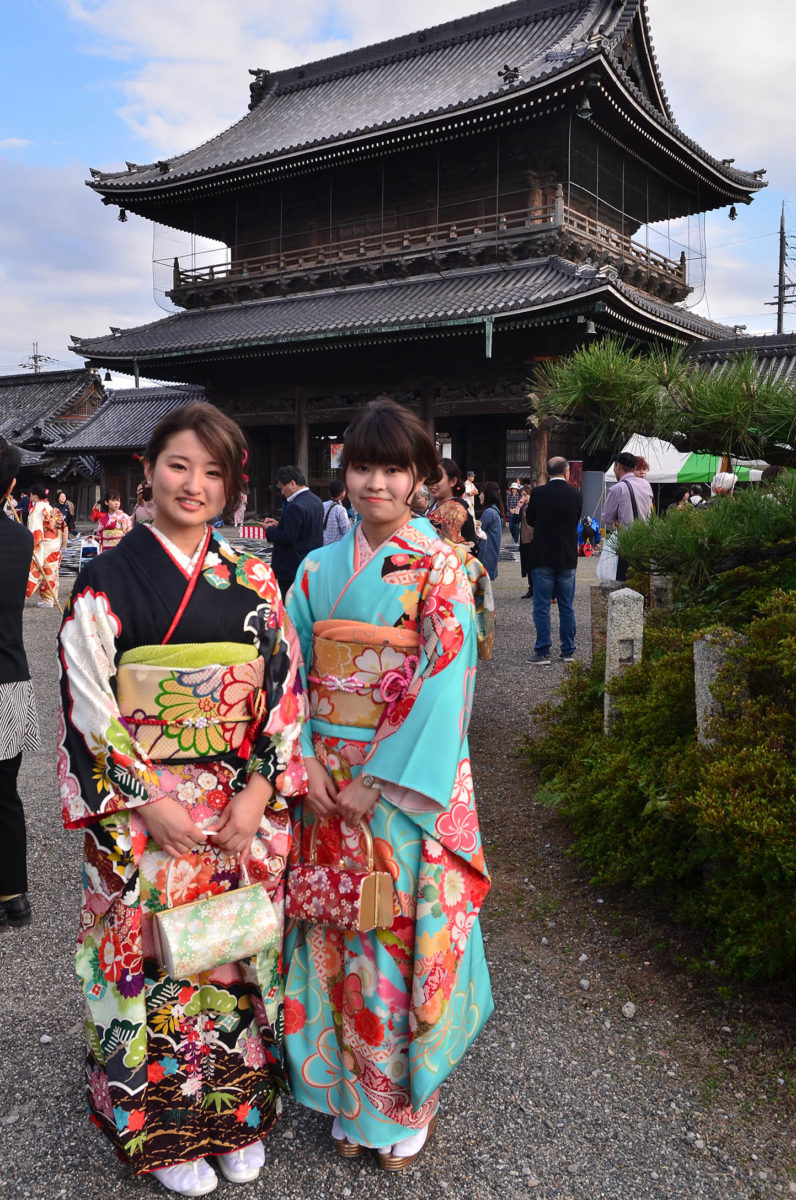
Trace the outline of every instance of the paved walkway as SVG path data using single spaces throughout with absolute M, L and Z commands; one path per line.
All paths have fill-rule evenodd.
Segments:
M 495 657 L 480 668 L 472 733 L 473 757 L 488 854 L 497 879 L 484 916 L 497 1012 L 463 1065 L 445 1086 L 436 1140 L 411 1173 L 393 1178 L 378 1171 L 371 1157 L 345 1163 L 331 1152 L 328 1120 L 288 1101 L 283 1119 L 268 1142 L 266 1170 L 257 1184 L 241 1187 L 220 1183 L 218 1194 L 286 1200 L 384 1196 L 412 1200 L 460 1197 L 464 1200 L 602 1198 L 606 1200 L 726 1200 L 756 1195 L 774 1185 L 749 1179 L 749 1170 L 769 1165 L 744 1161 L 731 1136 L 700 1149 L 699 1109 L 691 1083 L 684 1081 L 666 1047 L 677 1013 L 651 1009 L 634 1022 L 623 1021 L 620 1008 L 628 992 L 609 987 L 610 965 L 603 952 L 579 963 L 580 950 L 589 955 L 589 924 L 606 914 L 593 891 L 583 887 L 582 943 L 559 947 L 541 885 L 550 848 L 540 844 L 519 864 L 517 847 L 535 820 L 524 769 L 512 755 L 533 704 L 554 689 L 565 668 L 559 664 L 534 672 L 523 665 L 532 644 L 530 609 L 516 563 L 501 563 L 496 589 L 499 619 Z M 0 936 L 0 1195 L 6 1200 L 99 1200 L 161 1197 L 166 1194 L 148 1178 L 133 1179 L 85 1115 L 81 1087 L 82 1011 L 71 960 L 78 908 L 80 835 L 62 831 L 56 798 L 54 752 L 56 700 L 55 647 L 57 612 L 28 606 L 26 635 L 43 727 L 44 750 L 24 760 L 21 785 L 28 815 L 33 925 Z M 576 599 L 579 651 L 588 649 L 588 590 L 594 563 L 582 562 Z M 590 976 L 589 995 L 579 984 Z

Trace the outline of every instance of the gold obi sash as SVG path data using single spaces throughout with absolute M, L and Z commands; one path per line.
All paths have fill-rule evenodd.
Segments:
M 122 719 L 146 754 L 157 760 L 218 757 L 232 752 L 246 758 L 265 715 L 264 661 L 251 646 L 232 643 L 208 643 L 200 645 L 156 645 L 140 647 L 122 654 L 116 676 L 116 696 Z
M 358 621 L 331 619 L 316 622 L 313 627 L 312 654 L 308 679 L 310 686 L 310 710 L 312 719 L 323 723 L 375 730 L 384 711 L 397 703 L 406 693 L 418 663 L 418 634 L 410 629 L 374 625 Z

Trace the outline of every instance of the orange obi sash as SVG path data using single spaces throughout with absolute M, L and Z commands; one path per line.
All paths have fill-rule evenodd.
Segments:
M 145 752 L 155 760 L 186 759 L 217 757 L 231 753 L 247 757 L 265 716 L 264 661 L 250 648 L 232 647 L 239 652 L 228 657 L 238 660 L 224 662 L 224 643 L 201 646 L 206 661 L 200 662 L 189 647 L 146 647 L 151 661 L 131 661 L 126 654 L 122 658 L 116 676 L 116 696 L 122 719 Z
M 312 719 L 329 724 L 375 730 L 383 713 L 399 701 L 408 689 L 419 661 L 417 632 L 409 629 L 375 625 L 351 620 L 331 619 L 316 622 L 313 627 L 312 654 L 308 679 L 310 686 L 310 710 Z

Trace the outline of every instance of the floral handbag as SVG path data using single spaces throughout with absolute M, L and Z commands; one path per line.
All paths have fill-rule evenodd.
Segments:
M 279 955 L 281 930 L 274 907 L 263 884 L 251 884 L 244 865 L 240 864 L 240 881 L 245 885 L 217 895 L 209 896 L 179 907 L 173 907 L 170 891 L 170 875 L 175 860 L 171 858 L 166 873 L 165 891 L 168 907 L 153 916 L 153 939 L 157 959 L 172 979 L 195 975 L 223 964 L 258 955 Z
M 342 930 L 364 932 L 377 928 L 391 928 L 394 916 L 392 879 L 388 873 L 373 869 L 373 841 L 369 826 L 364 822 L 360 828 L 366 840 L 367 860 L 366 869 L 346 867 L 342 859 L 336 866 L 317 863 L 317 833 L 319 824 L 316 820 L 312 828 L 310 847 L 310 860 L 291 867 L 288 876 L 286 915 L 294 919 L 329 926 Z

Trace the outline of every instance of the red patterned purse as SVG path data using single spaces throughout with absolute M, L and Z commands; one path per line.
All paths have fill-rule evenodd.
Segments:
M 365 869 L 346 867 L 342 858 L 336 866 L 317 863 L 317 834 L 319 821 L 312 826 L 309 861 L 300 863 L 290 868 L 287 887 L 286 914 L 290 918 L 333 927 L 346 931 L 364 932 L 377 928 L 390 928 L 394 918 L 392 878 L 388 873 L 373 869 L 373 839 L 368 825 L 364 822 L 361 827 L 367 846 L 367 864 Z

